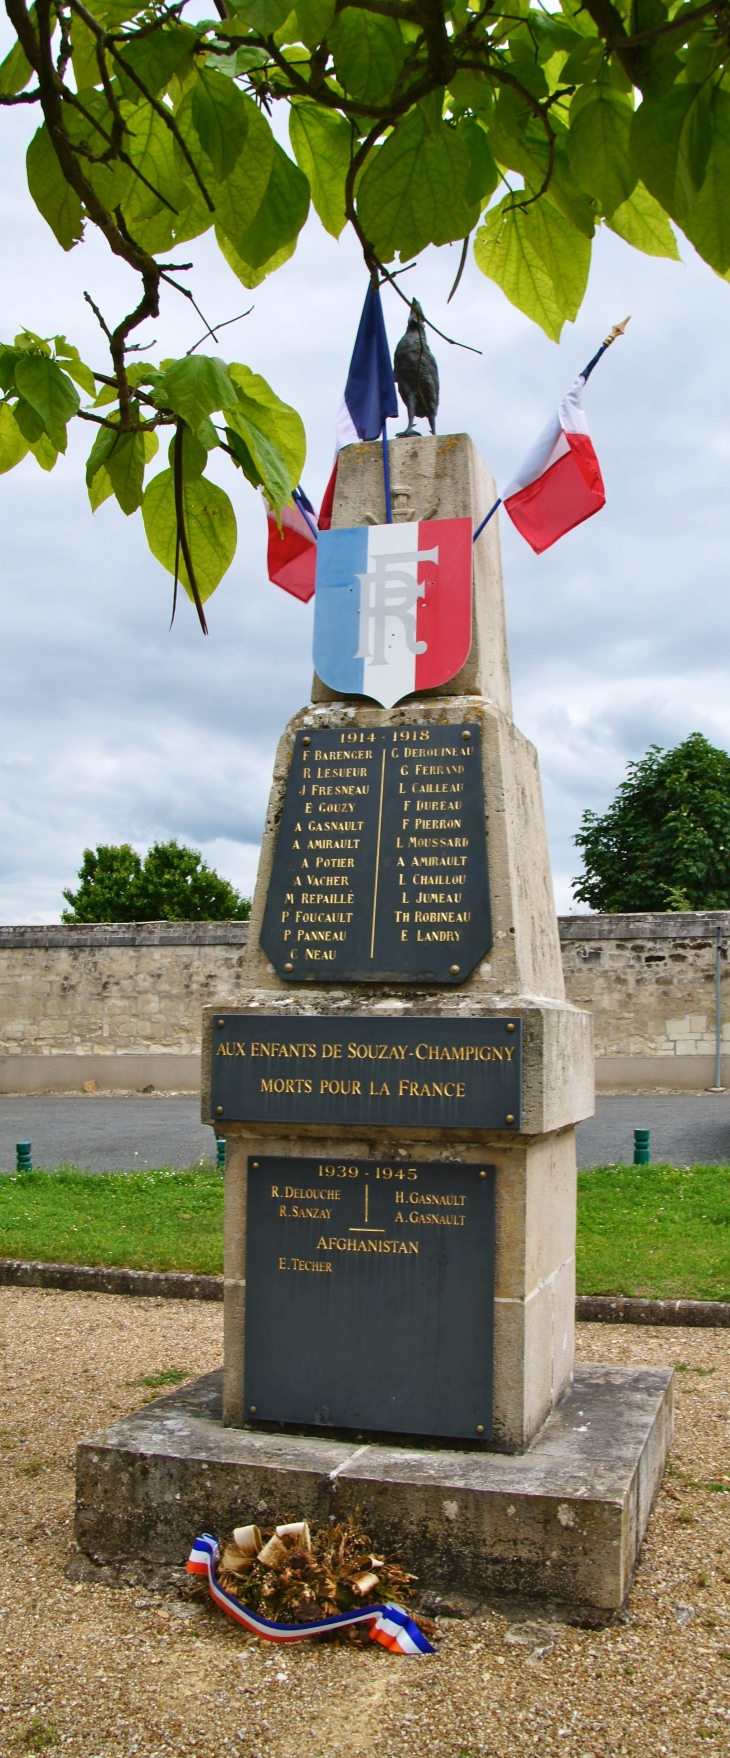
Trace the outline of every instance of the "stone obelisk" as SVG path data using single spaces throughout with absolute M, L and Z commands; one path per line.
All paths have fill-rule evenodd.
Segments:
M 489 1130 L 416 1131 L 362 1123 L 343 1132 L 293 1124 L 221 1124 L 204 1104 L 204 1114 L 226 1133 L 225 1308 L 224 1421 L 237 1426 L 246 1422 L 243 1387 L 246 1319 L 246 1234 L 248 1163 L 251 1156 L 371 1154 L 375 1159 L 404 1153 L 417 1160 L 488 1160 L 497 1168 L 494 1315 L 493 1446 L 505 1451 L 524 1451 L 571 1381 L 574 1353 L 576 1183 L 574 1125 L 593 1111 L 592 1017 L 566 1002 L 536 751 L 513 723 L 497 518 L 492 519 L 473 547 L 472 649 L 461 672 L 436 691 L 402 701 L 389 711 L 361 698 L 341 698 L 315 677 L 311 702 L 287 727 L 278 746 L 240 992 L 230 1001 L 238 1013 L 278 1015 L 282 1022 L 301 1016 L 469 1019 L 510 1015 L 523 1023 L 522 1123 L 518 1134 Z M 438 726 L 467 722 L 481 739 L 493 937 L 491 949 L 463 983 L 448 988 L 402 983 L 300 985 L 277 974 L 259 943 L 295 735 L 339 728 Z M 471 517 L 475 531 L 496 498 L 495 484 L 467 435 L 451 435 L 390 442 L 393 518 L 399 522 Z M 362 443 L 340 453 L 333 528 L 385 523 L 381 446 Z M 202 1068 L 209 1069 L 215 1009 L 209 1011 Z

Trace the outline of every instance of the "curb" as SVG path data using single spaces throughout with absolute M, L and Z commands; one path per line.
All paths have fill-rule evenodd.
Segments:
M 224 1284 L 221 1276 L 174 1271 L 143 1271 L 120 1267 L 89 1266 L 26 1260 L 0 1259 L 0 1286 L 55 1289 L 65 1291 L 87 1291 L 129 1296 L 222 1302 Z M 688 1300 L 656 1300 L 625 1296 L 577 1295 L 575 1313 L 577 1322 L 598 1323 L 730 1328 L 730 1302 L 708 1302 Z
M 576 1299 L 576 1320 L 580 1322 L 699 1327 L 730 1327 L 730 1302 L 682 1300 L 657 1300 L 626 1296 L 578 1295 Z
M 143 1271 L 120 1267 L 89 1266 L 35 1261 L 0 1259 L 0 1286 L 58 1289 L 68 1291 L 91 1291 L 109 1294 L 223 1302 L 223 1277 L 183 1272 Z

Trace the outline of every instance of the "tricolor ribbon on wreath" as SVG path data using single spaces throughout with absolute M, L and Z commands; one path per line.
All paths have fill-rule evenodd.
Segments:
M 347 1613 L 296 1625 L 270 1621 L 248 1608 L 236 1596 L 224 1590 L 216 1576 L 216 1563 L 219 1553 L 218 1541 L 210 1534 L 202 1534 L 194 1543 L 186 1568 L 189 1573 L 207 1578 L 210 1595 L 216 1605 L 243 1628 L 265 1640 L 284 1644 L 357 1626 L 371 1625 L 370 1638 L 389 1650 L 407 1655 L 431 1654 L 435 1651 L 405 1610 L 394 1604 L 372 1605 Z

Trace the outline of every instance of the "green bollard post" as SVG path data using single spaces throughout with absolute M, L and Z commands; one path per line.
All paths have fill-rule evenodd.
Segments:
M 23 1141 L 16 1143 L 16 1172 L 32 1171 L 31 1146 L 31 1141 Z
M 226 1154 L 226 1143 L 224 1137 L 216 1137 L 216 1159 L 217 1169 L 221 1172 L 225 1172 Z
M 645 1165 L 650 1163 L 650 1131 L 646 1129 L 634 1129 L 634 1152 L 633 1161 L 634 1165 Z

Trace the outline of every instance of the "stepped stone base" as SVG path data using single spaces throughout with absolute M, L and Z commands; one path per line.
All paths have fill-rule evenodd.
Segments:
M 263 1526 L 303 1517 L 315 1524 L 359 1510 L 376 1546 L 395 1551 L 418 1576 L 422 1593 L 464 1595 L 477 1602 L 507 1596 L 550 1600 L 592 1619 L 619 1609 L 627 1596 L 672 1438 L 673 1392 L 672 1371 L 579 1365 L 572 1386 L 526 1453 L 518 1456 L 313 1435 L 223 1428 L 220 1372 L 209 1374 L 80 1444 L 77 1455 L 76 1535 L 81 1554 L 72 1565 L 73 1572 L 95 1565 L 108 1578 L 128 1578 L 131 1564 L 143 1572 L 181 1569 L 197 1532 L 207 1530 L 223 1537 L 236 1525 L 254 1519 Z

